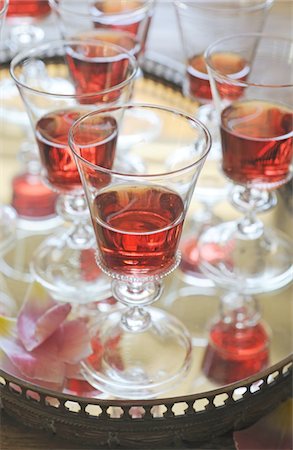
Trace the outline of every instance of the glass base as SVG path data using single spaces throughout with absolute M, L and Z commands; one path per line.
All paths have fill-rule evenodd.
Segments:
M 109 280 L 100 270 L 97 266 L 95 260 L 96 247 L 88 248 L 69 248 L 67 239 L 71 234 L 63 231 L 59 234 L 53 235 L 43 241 L 34 254 L 31 266 L 31 270 L 36 280 L 47 289 L 55 300 L 79 304 L 87 303 L 104 299 L 111 295 L 111 286 Z
M 191 341 L 188 331 L 176 318 L 157 308 L 145 308 L 151 317 L 150 325 L 142 331 L 134 332 L 127 329 L 123 324 L 123 314 L 128 309 L 120 308 L 107 315 L 101 315 L 99 319 L 94 325 L 91 343 L 93 351 L 92 355 L 82 363 L 84 377 L 94 387 L 113 396 L 128 399 L 144 399 L 156 397 L 172 388 L 176 384 L 181 382 L 190 365 L 191 357 Z
M 204 232 L 200 239 L 199 246 L 201 258 L 200 263 L 201 270 L 211 279 L 217 284 L 226 288 L 237 290 L 241 292 L 250 294 L 273 291 L 286 285 L 293 280 L 292 247 L 292 243 L 288 237 L 279 231 L 265 228 L 264 232 L 257 238 L 253 239 L 243 239 L 243 235 L 238 230 L 236 221 L 232 221 L 215 226 Z M 209 247 L 214 248 L 214 257 L 208 260 L 204 257 Z
M 15 210 L 9 206 L 0 205 L 0 254 L 6 250 L 13 243 L 15 235 L 17 216 Z

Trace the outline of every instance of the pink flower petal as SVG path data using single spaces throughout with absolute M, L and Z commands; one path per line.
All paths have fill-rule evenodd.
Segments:
M 56 390 L 61 391 L 63 388 L 63 384 L 64 380 L 62 380 L 62 384 L 58 383 L 46 382 L 48 381 L 42 380 L 38 380 L 27 377 L 16 367 L 4 353 L 2 353 L 0 360 L 1 368 L 7 373 L 14 376 L 19 379 L 22 380 L 27 381 L 39 387 L 43 387 L 52 390 Z
M 73 379 L 78 379 L 82 380 L 84 378 L 82 374 L 81 373 L 81 367 L 80 363 L 76 363 L 78 364 L 66 364 L 65 369 L 66 367 L 66 378 L 70 379 L 75 378 Z
M 62 384 L 65 376 L 65 363 L 55 356 L 44 351 L 40 347 L 28 353 L 20 341 L 12 341 L 11 339 L 1 338 L 0 344 L 2 349 L 15 367 L 27 378 L 41 380 L 53 383 Z
M 41 293 L 37 296 L 33 291 L 33 295 L 29 295 L 21 309 L 19 314 L 17 323 L 18 335 L 26 349 L 30 351 L 34 349 L 44 342 L 47 338 L 53 334 L 59 326 L 66 318 L 71 310 L 70 304 L 66 303 L 57 303 L 48 296 Z
M 79 363 L 82 359 L 87 358 L 92 352 L 90 341 L 90 336 L 87 328 L 84 322 L 80 319 L 65 322 L 59 327 L 54 336 L 59 342 L 58 353 L 59 358 L 63 361 L 69 364 L 75 364 Z

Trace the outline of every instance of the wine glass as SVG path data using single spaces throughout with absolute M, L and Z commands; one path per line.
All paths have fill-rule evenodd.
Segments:
M 246 33 L 226 37 L 210 45 L 205 54 L 214 99 L 218 110 L 222 144 L 222 167 L 224 174 L 235 184 L 231 193 L 231 202 L 243 216 L 236 220 L 222 223 L 204 232 L 199 243 L 200 253 L 207 246 L 213 245 L 218 248 L 218 257 L 209 260 L 201 259 L 201 268 L 216 284 L 229 290 L 221 297 L 220 316 L 210 328 L 210 344 L 203 365 L 205 372 L 213 375 L 217 364 L 221 376 L 231 374 L 225 382 L 235 381 L 235 377 L 252 375 L 267 364 L 269 356 L 269 331 L 262 321 L 256 294 L 279 289 L 292 281 L 292 244 L 290 238 L 280 231 L 264 225 L 256 215 L 272 208 L 276 203 L 275 191 L 291 179 L 293 147 L 292 110 L 293 89 L 292 76 L 292 58 L 293 40 L 256 33 Z M 240 79 L 236 75 L 224 73 L 214 62 L 214 55 L 235 53 L 248 68 L 246 79 Z
M 89 214 L 77 168 L 71 155 L 68 143 L 68 131 L 73 122 L 81 115 L 99 105 L 127 101 L 130 95 L 137 67 L 135 59 L 121 48 L 107 42 L 91 41 L 58 40 L 47 43 L 28 51 L 21 52 L 12 60 L 10 69 L 12 77 L 16 83 L 28 112 L 38 146 L 43 171 L 44 181 L 59 194 L 56 208 L 59 215 L 72 226 L 63 228 L 59 234 L 53 234 L 44 241 L 34 254 L 32 261 L 32 270 L 36 279 L 47 288 L 57 300 L 83 303 L 98 300 L 99 291 L 103 297 L 108 289 L 107 281 L 96 268 L 94 260 L 95 242 L 92 228 L 89 223 Z M 110 164 L 112 156 L 110 151 L 100 155 L 105 164 Z M 29 66 L 42 65 L 42 71 L 32 71 Z
M 209 286 L 213 282 L 200 271 L 198 241 L 202 232 L 220 222 L 221 218 L 214 213 L 213 208 L 227 198 L 231 186 L 222 175 L 219 169 L 221 164 L 221 152 L 219 131 L 217 126 L 216 113 L 209 82 L 209 77 L 203 55 L 208 45 L 217 39 L 229 34 L 247 31 L 261 31 L 273 0 L 234 1 L 230 0 L 176 0 L 174 4 L 180 33 L 186 68 L 183 84 L 183 91 L 185 95 L 197 101 L 199 105 L 195 113 L 196 117 L 208 126 L 212 136 L 212 148 L 201 178 L 203 184 L 196 189 L 195 196 L 200 202 L 203 207 L 192 216 L 190 232 L 182 241 L 182 261 L 180 267 L 181 273 L 185 280 L 192 284 Z M 226 73 L 230 71 L 239 72 L 238 76 L 245 76 L 247 69 L 237 57 L 227 54 L 217 58 L 217 63 Z M 207 260 L 214 257 L 217 253 L 217 249 L 211 245 L 204 253 Z M 213 169 L 207 171 L 208 165 Z
M 210 261 L 202 261 L 202 267 L 217 283 L 234 288 L 243 283 L 246 292 L 253 293 L 278 289 L 292 280 L 292 265 L 291 242 L 287 236 L 273 228 L 267 228 L 255 214 L 271 209 L 276 203 L 275 191 L 292 178 L 292 95 L 293 91 L 292 74 L 292 60 L 289 56 L 293 45 L 291 40 L 266 35 L 245 33 L 228 37 L 211 44 L 205 53 L 215 102 L 218 108 L 222 145 L 222 167 L 224 174 L 235 184 L 231 193 L 232 204 L 245 215 L 237 221 L 226 222 L 210 229 L 202 237 L 201 244 L 203 251 L 205 245 L 212 243 L 217 246 L 222 257 L 216 258 Z M 223 53 L 236 54 L 247 67 L 247 77 L 239 79 L 236 74 L 225 74 L 214 62 L 214 55 Z
M 51 9 L 56 13 L 61 33 L 65 38 L 90 39 L 96 39 L 108 41 L 119 45 L 127 50 L 134 55 L 137 59 L 143 54 L 154 8 L 154 0 L 138 0 L 132 1 L 118 0 L 110 2 L 106 0 L 83 0 L 81 3 L 74 0 L 50 0 Z
M 191 356 L 191 343 L 189 334 L 179 321 L 158 308 L 148 306 L 160 297 L 163 277 L 171 273 L 179 263 L 180 256 L 177 250 L 184 220 L 196 182 L 210 148 L 210 137 L 208 131 L 200 122 L 178 111 L 154 105 L 140 104 L 106 107 L 90 113 L 75 122 L 69 133 L 69 143 L 78 165 L 90 210 L 98 247 L 97 264 L 112 280 L 112 295 L 124 306 L 103 317 L 99 317 L 92 330 L 92 344 L 93 354 L 83 363 L 84 377 L 94 386 L 112 395 L 128 398 L 144 398 L 156 396 L 167 390 L 180 381 L 189 368 Z M 122 168 L 119 155 L 128 145 L 128 155 L 140 156 L 144 163 L 140 172 Z M 156 115 L 161 126 L 160 133 L 152 136 L 147 132 L 143 136 L 143 129 L 149 125 L 144 110 Z M 105 144 L 113 151 L 113 161 L 110 167 L 93 162 L 93 155 L 104 151 Z M 166 156 L 187 145 L 191 151 L 172 167 L 166 164 Z

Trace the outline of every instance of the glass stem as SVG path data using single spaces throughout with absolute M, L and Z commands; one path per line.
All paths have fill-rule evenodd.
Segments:
M 147 311 L 140 307 L 131 307 L 125 311 L 122 315 L 121 320 L 123 327 L 128 331 L 135 332 L 135 333 L 144 331 L 148 328 L 151 323 L 151 316 Z
M 89 213 L 86 201 L 84 195 L 67 195 L 59 196 L 57 203 L 57 212 L 65 221 L 69 221 L 73 224 L 68 233 L 67 240 L 68 246 L 73 249 L 85 249 L 93 247 L 95 241 L 92 227 L 89 222 Z
M 112 288 L 113 296 L 121 303 L 128 307 L 122 314 L 121 323 L 124 328 L 128 331 L 135 332 L 135 333 L 144 331 L 151 325 L 151 317 L 148 311 L 144 309 L 144 307 L 156 301 L 161 296 L 162 288 L 160 281 L 152 281 L 141 279 L 142 280 L 129 279 L 114 279 L 112 282 Z
M 252 240 L 260 238 L 263 234 L 264 227 L 262 222 L 255 216 L 259 213 L 270 209 L 276 205 L 276 194 L 265 191 L 249 187 L 239 186 L 235 186 L 232 193 L 232 204 L 240 211 L 244 213 L 244 217 L 239 220 L 238 225 L 238 230 L 243 239 Z

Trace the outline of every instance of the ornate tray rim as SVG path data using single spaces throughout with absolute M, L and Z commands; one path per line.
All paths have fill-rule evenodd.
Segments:
M 292 377 L 293 355 L 291 354 L 277 363 L 250 377 L 216 389 L 180 397 L 162 398 L 151 400 L 114 400 L 76 396 L 56 392 L 19 379 L 7 373 L 0 368 L 0 389 L 2 404 L 6 412 L 29 427 L 47 430 L 56 433 L 60 433 L 68 439 L 81 439 L 98 447 L 105 446 L 110 448 L 114 445 L 131 448 L 141 448 L 156 444 L 158 449 L 160 445 L 199 442 L 223 434 L 228 431 L 241 429 L 256 421 L 292 394 Z M 181 90 L 182 76 L 180 63 L 171 66 L 167 61 L 161 61 L 161 55 L 151 55 L 153 59 L 145 59 L 142 69 L 146 78 L 151 78 L 176 90 Z M 89 413 L 85 408 L 89 405 L 99 407 L 101 411 L 98 415 Z M 154 406 L 164 406 L 166 410 L 158 416 L 151 411 Z M 205 408 L 198 409 L 196 405 L 197 400 L 207 400 Z M 140 407 L 141 418 L 132 414 L 132 407 Z M 174 410 L 174 406 L 185 404 L 185 409 L 179 413 Z M 73 402 L 79 411 L 71 411 L 66 402 Z M 226 394 L 225 400 L 216 405 L 214 399 Z M 58 408 L 52 404 L 52 399 L 59 404 Z M 121 409 L 123 414 L 117 415 L 117 408 Z M 38 396 L 33 398 L 32 393 Z
M 156 400 L 111 400 L 80 397 L 68 394 L 57 393 L 51 390 L 42 388 L 27 382 L 23 382 L 0 369 L 0 389 L 3 408 L 7 413 L 28 426 L 59 434 L 68 439 L 81 440 L 88 443 L 94 443 L 97 448 L 118 446 L 132 448 L 150 448 L 147 446 L 156 444 L 158 449 L 163 445 L 184 444 L 192 442 L 199 442 L 216 437 L 232 430 L 239 430 L 248 426 L 267 414 L 280 403 L 292 395 L 292 378 L 293 356 L 290 355 L 278 363 L 252 377 L 240 381 L 217 389 L 181 397 L 154 399 Z M 158 418 L 151 411 L 155 405 L 165 406 L 165 411 Z M 184 404 L 185 410 L 177 415 L 173 408 L 179 404 Z M 87 411 L 87 406 L 99 407 L 99 415 Z M 217 397 L 226 395 L 222 404 L 217 405 L 213 402 Z M 197 410 L 196 400 L 201 401 L 206 400 L 206 406 Z M 138 408 L 142 415 L 141 417 L 133 416 L 132 408 Z M 69 410 L 71 402 L 78 407 L 78 411 Z M 236 397 L 237 390 L 242 390 Z M 115 414 L 119 408 L 119 415 Z

